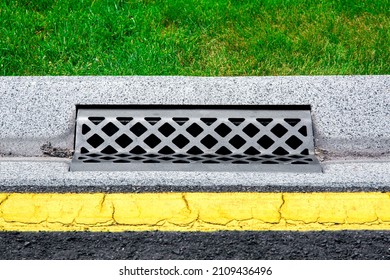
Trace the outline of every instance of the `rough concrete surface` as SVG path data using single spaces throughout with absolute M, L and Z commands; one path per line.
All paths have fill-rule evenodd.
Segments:
M 340 193 L 261 193 L 257 192 L 213 193 L 187 193 L 180 193 L 81 193 L 77 194 L 71 193 L 60 194 L 56 193 L 0 193 L 0 231 L 89 231 L 112 232 L 137 231 L 202 231 L 206 232 L 224 230 L 234 231 L 253 230 L 298 230 L 302 231 L 323 230 L 390 230 L 390 193 L 366 192 L 350 193 L 346 192 Z
M 373 260 L 390 259 L 390 231 L 382 231 L 294 232 L 222 232 L 207 233 L 199 232 L 194 233 L 166 232 L 135 232 L 113 233 L 67 232 L 53 232 L 49 233 L 39 232 L 0 232 L 0 259 L 172 259 L 277 259 L 302 259 L 306 260 L 315 259 L 329 260 L 344 259 L 364 259 Z
M 315 136 L 316 146 L 330 157 L 335 156 L 389 156 L 390 132 L 388 123 L 390 112 L 388 105 L 390 101 L 390 75 L 383 76 L 307 76 L 285 77 L 225 77 L 221 78 L 209 77 L 129 77 L 0 77 L 0 154 L 11 156 L 38 156 L 43 155 L 41 147 L 49 142 L 56 149 L 73 149 L 73 136 L 76 104 L 190 104 L 201 105 L 205 104 L 240 105 L 299 105 L 306 104 L 311 105 Z

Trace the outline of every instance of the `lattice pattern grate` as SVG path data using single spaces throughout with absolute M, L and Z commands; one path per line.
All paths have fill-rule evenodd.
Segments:
M 259 171 L 266 170 L 296 171 L 304 166 L 310 171 L 319 169 L 318 161 L 314 156 L 314 150 L 310 111 L 250 110 L 213 110 L 145 109 L 141 110 L 133 109 L 80 109 L 78 112 L 76 134 L 75 153 L 71 170 L 208 170 L 212 170 Z M 278 168 L 263 168 L 269 165 L 278 165 Z

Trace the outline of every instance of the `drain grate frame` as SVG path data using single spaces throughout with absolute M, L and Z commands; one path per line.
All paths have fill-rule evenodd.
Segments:
M 233 106 L 149 105 L 119 106 L 99 105 L 77 105 L 74 154 L 69 171 L 200 171 L 295 172 L 322 172 L 321 167 L 314 153 L 313 130 L 309 105 L 287 106 Z

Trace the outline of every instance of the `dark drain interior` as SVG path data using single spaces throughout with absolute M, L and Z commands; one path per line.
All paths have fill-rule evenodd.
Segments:
M 71 171 L 88 170 L 136 170 L 233 171 L 273 171 L 312 172 L 321 171 L 318 161 L 315 157 L 310 110 L 295 110 L 290 108 L 276 109 L 257 109 L 252 106 L 236 108 L 226 107 L 217 109 L 210 107 L 188 108 L 184 106 L 155 108 L 151 106 L 147 108 L 110 108 L 84 106 L 78 109 L 76 131 L 75 152 L 71 167 Z

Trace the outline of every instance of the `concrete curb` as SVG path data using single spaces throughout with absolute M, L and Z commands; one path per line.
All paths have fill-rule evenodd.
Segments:
M 42 156 L 48 142 L 59 151 L 65 152 L 73 148 L 73 137 L 76 104 L 190 104 L 194 105 L 213 104 L 228 104 L 232 105 L 259 104 L 287 105 L 306 104 L 311 105 L 315 132 L 315 140 L 318 151 L 328 157 L 389 157 L 390 133 L 388 127 L 390 96 L 390 75 L 383 76 L 307 76 L 285 77 L 234 77 L 214 78 L 192 77 L 0 77 L 0 111 L 2 115 L 0 122 L 0 153 L 9 156 Z
M 215 206 L 219 207 L 209 225 L 206 230 L 339 230 L 349 229 L 368 230 L 390 230 L 388 214 L 388 194 L 390 190 L 390 109 L 390 76 L 269 77 L 243 77 L 211 78 L 189 77 L 0 77 L 0 188 L 0 231 L 69 230 L 109 231 L 124 230 L 202 230 L 205 224 L 193 217 L 189 204 L 183 206 L 183 195 L 194 198 L 204 195 L 195 204 L 207 197 L 215 197 L 212 204 L 204 205 L 197 210 L 205 213 Z M 174 171 L 156 172 L 149 171 L 135 172 L 69 172 L 70 157 L 73 147 L 76 104 L 120 104 L 257 105 L 311 105 L 316 151 L 323 168 L 323 173 L 307 174 L 303 173 L 221 172 L 178 172 Z M 265 211 L 262 206 L 273 201 L 262 199 L 266 194 L 278 198 L 272 214 L 281 217 L 280 208 L 287 209 L 294 199 L 295 206 L 282 214 L 291 218 L 281 224 L 281 219 L 264 223 L 261 217 L 255 221 L 240 214 L 257 210 L 260 214 Z M 181 217 L 187 222 L 181 225 L 180 221 L 172 221 L 166 229 L 157 222 L 168 218 L 157 216 L 163 208 L 174 216 L 186 209 L 189 215 Z M 156 223 L 146 226 L 144 222 L 154 214 L 127 219 L 126 215 L 141 207 L 157 210 Z M 322 213 L 307 217 L 309 212 L 320 209 L 329 211 L 323 223 L 318 223 Z M 115 226 L 117 211 L 122 211 L 126 226 Z M 253 205 L 250 209 L 238 213 L 233 201 L 237 201 L 238 205 Z M 237 214 L 229 216 L 234 223 L 222 223 L 217 219 L 223 219 L 231 211 Z M 133 197 L 133 205 L 125 204 L 117 208 L 115 204 Z M 96 222 L 102 227 L 93 227 L 94 220 L 105 214 L 103 221 Z M 92 225 L 84 222 L 74 222 L 81 218 L 92 219 Z M 137 207 L 138 198 L 145 196 L 149 199 L 141 199 L 145 205 Z M 69 201 L 80 201 L 80 205 L 67 205 Z M 165 201 L 170 202 L 154 209 L 150 204 L 159 205 Z M 352 223 L 348 222 L 354 214 L 357 220 Z M 161 198 L 166 195 L 170 197 L 167 201 Z M 218 199 L 219 195 L 230 199 Z M 70 215 L 74 209 L 77 215 Z M 82 209 L 90 209 L 85 214 Z M 51 212 L 59 215 L 52 217 Z M 133 218 L 141 225 L 134 223 Z
M 338 191 L 344 188 L 374 191 L 390 189 L 390 129 L 389 125 L 390 113 L 390 75 L 382 76 L 322 76 L 274 77 L 236 77 L 214 78 L 188 77 L 0 77 L 0 155 L 0 188 L 4 191 L 58 191 L 63 192 L 128 191 L 132 192 L 145 191 L 291 191 Z M 266 173 L 253 172 L 244 174 L 217 172 L 113 172 L 68 172 L 69 159 L 73 145 L 76 104 L 222 104 L 241 105 L 246 104 L 265 105 L 269 104 L 280 105 L 311 104 L 317 154 L 322 161 L 324 174 L 290 174 L 276 173 L 271 177 Z
M 390 230 L 390 193 L 254 193 L 243 192 L 239 193 L 129 193 L 107 194 L 103 193 L 88 194 L 55 194 L 51 193 L 41 194 L 32 193 L 18 194 L 0 194 L 0 231 L 108 231 L 112 232 L 135 231 L 214 231 L 223 230 L 236 231 L 291 230 L 295 231 L 332 230 Z

